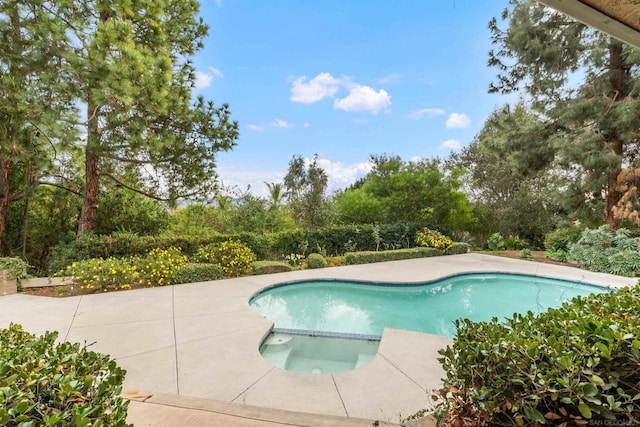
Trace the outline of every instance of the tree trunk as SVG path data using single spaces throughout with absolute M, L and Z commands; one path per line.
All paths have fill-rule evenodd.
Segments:
M 622 223 L 621 219 L 616 217 L 614 213 L 614 209 L 619 203 L 623 194 L 619 189 L 618 177 L 622 169 L 622 157 L 624 150 L 624 142 L 620 140 L 616 127 L 610 129 L 607 139 L 608 148 L 620 159 L 616 164 L 611 166 L 607 175 L 607 192 L 605 213 L 607 222 L 613 231 L 621 227 Z M 609 95 L 613 103 L 623 100 L 627 95 L 624 91 L 625 81 L 628 76 L 628 72 L 625 66 L 624 60 L 622 55 L 623 49 L 622 43 L 614 40 L 609 47 L 610 72 L 609 77 L 611 88 Z
M 88 115 L 87 136 L 87 143 L 85 153 L 85 194 L 83 200 L 78 230 L 78 236 L 88 232 L 93 232 L 96 228 L 96 224 L 98 204 L 99 186 L 99 153 L 100 143 L 98 125 L 97 109 L 90 94 L 87 111 Z
M 6 241 L 5 243 L 6 226 L 9 201 L 9 179 L 8 175 L 11 162 L 9 159 L 4 158 L 0 158 L 0 256 L 6 256 Z

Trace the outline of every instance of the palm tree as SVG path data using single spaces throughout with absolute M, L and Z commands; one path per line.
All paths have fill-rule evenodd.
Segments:
M 270 203 L 272 208 L 280 206 L 284 196 L 283 184 L 281 183 L 269 182 L 265 182 L 269 190 L 270 196 Z

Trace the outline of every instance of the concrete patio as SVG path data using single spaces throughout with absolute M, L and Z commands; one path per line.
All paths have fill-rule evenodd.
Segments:
M 395 423 L 429 405 L 429 391 L 439 387 L 442 372 L 437 361 L 437 351 L 451 341 L 447 338 L 385 328 L 378 353 L 372 362 L 356 370 L 343 373 L 314 375 L 293 373 L 275 368 L 263 359 L 257 350 L 259 345 L 272 326 L 271 322 L 254 312 L 248 305 L 249 297 L 263 288 L 281 282 L 316 278 L 366 280 L 386 282 L 420 282 L 464 272 L 508 272 L 529 274 L 617 287 L 635 283 L 637 279 L 625 278 L 568 267 L 476 254 L 459 255 L 285 273 L 130 291 L 63 298 L 49 298 L 17 294 L 0 298 L 0 328 L 16 322 L 32 333 L 40 334 L 48 330 L 58 330 L 61 340 L 91 343 L 93 350 L 109 354 L 127 371 L 124 389 L 143 390 L 153 394 L 186 396 L 281 410 L 383 421 Z

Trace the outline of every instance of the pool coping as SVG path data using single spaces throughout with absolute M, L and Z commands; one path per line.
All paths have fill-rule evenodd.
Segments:
M 90 349 L 109 354 L 128 371 L 123 388 L 238 403 L 253 406 L 334 416 L 347 416 L 395 423 L 430 404 L 429 392 L 439 387 L 442 375 L 437 351 L 452 341 L 442 337 L 391 329 L 384 329 L 378 353 L 370 363 L 354 371 L 334 374 L 309 375 L 280 370 L 268 364 L 258 353 L 259 345 L 274 325 L 250 308 L 248 301 L 258 291 L 282 282 L 308 279 L 363 280 L 416 283 L 462 273 L 514 273 L 571 280 L 583 283 L 618 287 L 636 283 L 637 279 L 590 272 L 575 268 L 471 253 L 465 254 L 291 272 L 121 292 L 80 296 L 58 299 L 17 294 L 0 298 L 0 328 L 12 322 L 22 324 L 27 331 L 40 334 L 47 330 L 58 330 L 60 340 L 95 343 Z

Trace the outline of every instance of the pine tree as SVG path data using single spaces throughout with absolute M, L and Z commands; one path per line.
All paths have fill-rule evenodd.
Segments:
M 202 98 L 192 99 L 195 72 L 190 58 L 201 46 L 208 29 L 198 16 L 199 4 L 194 0 L 145 1 L 141 0 L 94 0 L 70 2 L 62 17 L 69 22 L 79 22 L 66 28 L 72 35 L 69 40 L 75 48 L 68 61 L 76 78 L 75 95 L 85 108 L 85 120 L 80 124 L 86 131 L 84 167 L 85 182 L 78 234 L 95 230 L 101 179 L 107 179 L 119 186 L 159 200 L 174 201 L 178 198 L 206 194 L 215 187 L 215 154 L 221 150 L 231 150 L 238 136 L 237 123 L 231 121 L 228 105 L 218 107 Z
M 621 204 L 624 184 L 618 181 L 623 167 L 637 164 L 638 132 L 637 120 L 640 113 L 640 78 L 639 55 L 637 50 L 531 0 L 512 0 L 502 15 L 502 20 L 509 20 L 506 30 L 501 30 L 495 17 L 489 24 L 496 48 L 490 54 L 489 64 L 498 68 L 499 74 L 495 83 L 490 86 L 491 91 L 507 93 L 521 90 L 525 92 L 534 109 L 545 119 L 550 138 L 557 150 L 559 163 L 577 178 L 573 186 L 574 194 L 567 194 L 567 200 L 580 200 L 584 203 L 604 205 L 604 219 L 614 229 L 620 227 L 621 219 L 615 215 L 615 208 Z
M 29 197 L 39 184 L 55 185 L 49 178 L 51 171 L 63 155 L 64 143 L 62 136 L 70 137 L 75 133 L 69 116 L 75 110 L 70 93 L 70 76 L 64 72 L 64 57 L 67 53 L 65 25 L 61 17 L 59 3 L 34 0 L 4 0 L 0 5 L 0 250 L 0 256 L 6 253 L 5 236 L 9 203 Z

